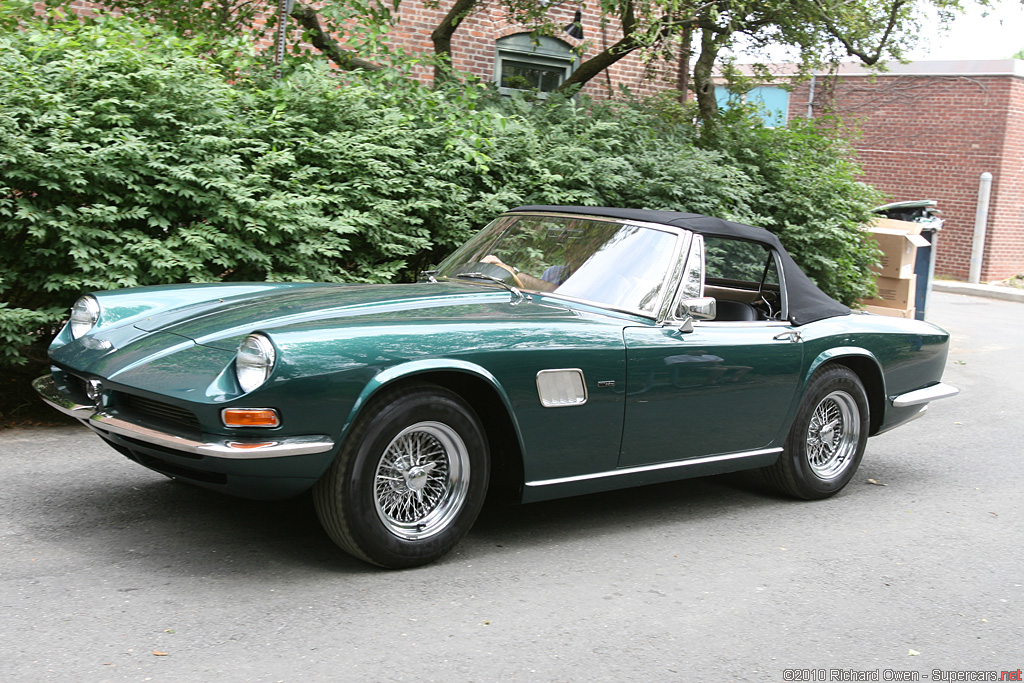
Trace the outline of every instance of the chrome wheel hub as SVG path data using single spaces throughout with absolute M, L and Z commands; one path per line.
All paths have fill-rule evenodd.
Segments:
M 382 455 L 377 467 L 374 480 L 374 502 L 378 517 L 390 532 L 403 539 L 412 540 L 427 538 L 447 528 L 457 516 L 465 501 L 469 482 L 469 456 L 466 447 L 458 433 L 448 425 L 437 422 L 421 422 L 408 427 L 394 437 Z
M 418 492 L 422 491 L 428 482 L 430 471 L 434 469 L 435 463 L 429 463 L 424 466 L 411 467 L 403 473 L 406 487 L 411 491 Z
M 837 390 L 824 397 L 814 409 L 807 431 L 806 442 L 806 454 L 808 463 L 814 475 L 823 480 L 835 479 L 845 472 L 852 463 L 858 447 L 860 430 L 860 413 L 858 405 L 852 396 L 844 391 Z

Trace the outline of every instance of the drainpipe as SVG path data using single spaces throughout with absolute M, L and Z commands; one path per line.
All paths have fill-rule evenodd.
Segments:
M 991 187 L 993 177 L 991 173 L 985 171 L 980 177 L 972 249 L 970 260 L 968 283 L 979 284 L 985 241 L 985 237 Z
M 275 54 L 275 63 L 278 67 L 276 74 L 277 79 L 281 77 L 281 66 L 284 60 L 286 40 L 286 26 L 287 18 L 293 8 L 294 0 L 279 0 L 279 5 L 278 9 L 279 17 L 279 22 Z
M 939 232 L 941 231 L 943 221 L 938 219 L 931 236 L 931 246 L 929 256 L 927 283 L 923 303 L 925 314 L 926 316 L 935 279 L 934 275 L 937 256 L 937 244 Z
M 815 94 L 816 76 L 812 71 L 812 77 L 810 81 L 809 88 L 807 108 L 807 112 L 806 116 L 809 120 L 813 118 L 813 110 Z

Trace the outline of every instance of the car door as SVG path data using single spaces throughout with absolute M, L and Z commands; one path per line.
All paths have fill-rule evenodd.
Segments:
M 618 467 L 629 467 L 717 455 L 761 450 L 778 441 L 796 394 L 802 365 L 803 347 L 798 330 L 784 320 L 785 308 L 784 282 L 775 285 L 782 310 L 771 320 L 735 321 L 690 321 L 671 317 L 660 325 L 628 326 L 623 331 L 627 357 L 627 379 L 624 427 Z M 759 284 L 742 282 L 743 269 L 735 267 L 745 247 L 708 249 L 709 263 L 705 264 L 705 242 L 698 234 L 693 241 L 685 266 L 679 299 L 711 293 L 738 298 L 751 295 L 740 286 L 763 288 L 769 270 L 779 271 L 777 255 L 760 245 L 761 263 L 752 260 L 751 279 L 760 268 Z M 723 254 L 732 259 L 726 268 L 710 259 L 723 260 Z M 717 286 L 706 287 L 706 274 L 714 275 Z
M 802 344 L 788 325 L 776 323 L 716 323 L 712 321 L 695 324 L 692 332 L 682 332 L 678 326 L 627 327 L 623 332 L 627 353 L 627 385 L 623 437 L 618 466 L 625 467 L 763 449 L 777 438 L 794 399 L 802 363 Z

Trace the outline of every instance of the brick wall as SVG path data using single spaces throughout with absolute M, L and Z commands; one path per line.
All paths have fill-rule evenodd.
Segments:
M 1024 271 L 1024 79 L 1018 75 L 962 75 L 841 76 L 832 82 L 819 78 L 815 82 L 814 112 L 817 116 L 830 109 L 861 131 L 851 137 L 867 181 L 886 193 L 890 201 L 936 199 L 946 221 L 939 235 L 936 273 L 966 279 L 969 271 L 980 174 L 987 172 L 994 174 L 981 281 L 1002 280 Z M 802 83 L 791 95 L 790 116 L 806 116 L 810 86 Z
M 465 18 L 452 39 L 453 66 L 458 70 L 474 74 L 486 80 L 493 80 L 495 63 L 495 41 L 500 38 L 530 30 L 522 25 L 508 23 L 502 8 L 494 3 L 483 3 L 483 7 Z M 674 89 L 678 83 L 679 60 L 659 60 L 646 65 L 636 53 L 625 57 L 585 86 L 583 91 L 595 97 L 605 97 L 623 87 L 641 95 Z M 433 53 L 430 34 L 452 5 L 451 1 L 442 2 L 438 8 L 429 8 L 420 0 L 403 0 L 398 13 L 399 21 L 389 34 L 390 44 L 414 52 Z M 603 31 L 600 26 L 600 15 L 584 7 L 582 21 L 584 40 L 577 40 L 563 33 L 556 37 L 574 46 L 588 45 L 582 59 L 588 59 L 623 37 L 614 21 Z M 258 44 L 259 49 L 271 51 L 275 49 L 277 15 L 276 3 L 267 3 L 275 9 L 264 16 L 257 16 L 256 23 L 270 26 L 271 30 Z M 567 25 L 573 20 L 576 6 L 551 7 L 549 15 L 557 25 Z M 84 0 L 74 0 L 72 5 L 79 14 L 88 15 L 103 3 Z M 425 82 L 432 80 L 432 69 L 421 67 L 412 73 Z M 296 36 L 300 30 L 294 20 L 289 20 L 290 29 Z
M 501 7 L 492 3 L 484 3 L 483 7 L 466 17 L 452 38 L 452 64 L 456 70 L 471 73 L 485 80 L 493 80 L 495 65 L 495 41 L 506 36 L 529 31 L 527 27 L 508 22 Z M 634 53 L 624 58 L 586 85 L 583 91 L 596 97 L 604 97 L 624 86 L 638 94 L 647 94 L 675 88 L 678 77 L 679 62 L 674 60 L 646 64 Z M 451 6 L 451 2 L 442 2 L 439 8 L 426 7 L 420 0 L 403 0 L 398 13 L 399 21 L 389 33 L 390 44 L 414 52 L 433 53 L 430 34 Z M 600 52 L 605 45 L 612 45 L 622 37 L 620 31 L 610 26 L 602 32 L 599 24 L 600 16 L 595 12 L 584 9 L 582 21 L 584 40 L 577 40 L 564 33 L 554 36 L 573 46 L 588 45 L 582 59 L 587 59 Z M 554 23 L 565 26 L 573 20 L 576 6 L 552 7 L 549 14 Z M 417 77 L 426 82 L 432 79 L 432 71 L 425 66 L 413 71 Z
M 466 18 L 453 37 L 452 45 L 453 65 L 455 69 L 475 74 L 487 80 L 493 80 L 495 64 L 495 43 L 497 39 L 526 31 L 526 27 L 508 22 L 500 6 L 488 3 L 480 10 Z M 674 88 L 678 78 L 679 61 L 645 64 L 634 54 L 624 58 L 586 85 L 583 92 L 599 97 L 617 92 L 622 85 L 639 94 L 646 94 Z M 401 6 L 399 23 L 390 33 L 391 40 L 396 44 L 423 51 L 433 51 L 430 33 L 444 15 L 450 3 L 442 3 L 442 9 L 431 9 L 416 0 L 406 0 Z M 583 44 L 588 46 L 583 56 L 584 61 L 600 52 L 604 46 L 612 45 L 622 37 L 621 32 L 612 26 L 602 31 L 599 24 L 600 16 L 593 10 L 584 8 L 582 18 L 584 40 L 576 40 L 564 33 L 554 36 L 576 47 Z M 567 25 L 572 21 L 576 8 L 572 6 L 552 7 L 549 15 L 556 25 Z

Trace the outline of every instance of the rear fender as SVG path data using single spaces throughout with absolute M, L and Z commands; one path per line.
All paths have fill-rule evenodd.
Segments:
M 884 420 L 887 405 L 884 373 L 880 362 L 873 353 L 863 347 L 838 347 L 825 350 L 816 357 L 810 365 L 803 379 L 802 393 L 804 393 L 811 378 L 818 369 L 827 363 L 837 363 L 847 366 L 860 377 L 866 391 L 871 411 L 870 428 L 872 434 L 876 433 Z

